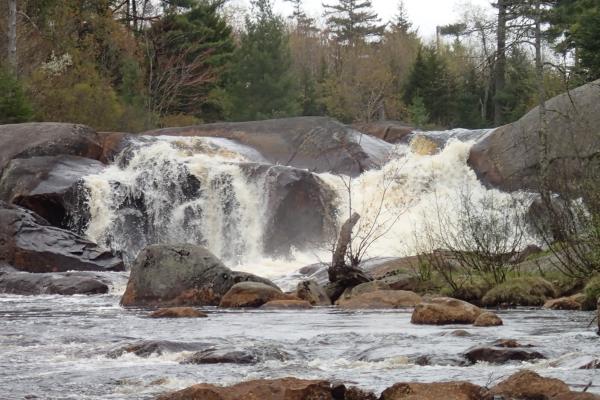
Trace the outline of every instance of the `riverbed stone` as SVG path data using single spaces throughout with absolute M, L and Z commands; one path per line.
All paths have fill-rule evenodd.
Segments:
M 377 291 L 367 292 L 347 298 L 341 298 L 337 303 L 340 308 L 345 309 L 392 309 L 413 307 L 422 302 L 422 298 L 414 292 L 398 290 L 375 290 Z
M 320 380 L 304 380 L 293 378 L 281 378 L 283 379 L 265 380 L 257 380 L 240 383 L 229 387 L 224 387 L 207 384 L 201 384 L 192 386 L 183 390 L 168 394 L 159 397 L 158 400 L 189 400 L 193 399 L 212 400 L 328 400 L 334 400 L 329 382 Z
M 68 295 L 91 295 L 104 294 L 108 292 L 109 288 L 102 278 L 97 276 L 92 273 L 82 272 L 50 273 L 33 273 L 16 271 L 12 272 L 0 272 L 0 293 L 23 295 L 40 295 L 45 294 Z
M 207 314 L 196 309 L 189 307 L 172 307 L 170 308 L 162 308 L 157 310 L 153 312 L 148 316 L 151 318 L 205 318 L 209 316 Z
M 46 220 L 29 210 L 0 201 L 0 263 L 5 263 L 23 271 L 40 273 L 49 272 L 86 271 L 121 271 L 125 269 L 122 258 L 101 248 L 96 244 L 85 239 L 69 231 L 51 226 Z
M 543 308 L 555 310 L 581 310 L 585 297 L 583 294 L 576 294 L 576 295 L 554 299 L 549 300 L 544 304 Z
M 275 290 L 279 290 L 272 282 L 254 275 L 230 270 L 216 257 L 207 249 L 201 246 L 186 244 L 180 245 L 152 245 L 145 248 L 138 256 L 132 266 L 129 281 L 125 292 L 121 300 L 122 306 L 158 306 L 162 307 L 183 306 L 218 306 L 223 297 L 236 283 L 249 281 L 258 282 L 271 287 Z
M 546 357 L 537 351 L 528 348 L 518 347 L 480 346 L 472 348 L 466 351 L 464 355 L 467 360 L 472 363 L 482 362 L 486 362 L 494 364 L 504 364 L 513 361 L 529 361 L 539 359 L 545 359 Z
M 222 308 L 254 308 L 259 307 L 273 300 L 287 300 L 291 297 L 283 293 L 279 288 L 259 282 L 242 282 L 234 285 L 231 288 L 223 297 L 219 305 Z
M 311 309 L 312 305 L 308 301 L 302 300 L 272 300 L 261 306 L 261 309 L 272 310 L 294 310 Z
M 449 324 L 473 324 L 476 320 L 484 311 L 480 308 L 464 301 L 452 298 L 442 297 L 432 299 L 416 306 L 411 318 L 411 323 L 416 324 L 442 325 Z
M 258 361 L 258 355 L 250 351 L 231 349 L 233 350 L 223 349 L 207 349 L 196 353 L 182 361 L 182 364 L 256 364 Z
M 474 326 L 479 327 L 490 327 L 503 325 L 503 321 L 499 316 L 492 312 L 486 311 L 477 317 L 474 323 Z

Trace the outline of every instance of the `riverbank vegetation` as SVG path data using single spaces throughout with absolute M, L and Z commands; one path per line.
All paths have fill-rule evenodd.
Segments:
M 187 125 L 199 122 L 250 120 L 303 115 L 328 115 L 347 123 L 389 119 L 405 120 L 419 126 L 432 126 L 477 128 L 503 124 L 516 120 L 538 102 L 531 21 L 539 14 L 543 23 L 545 64 L 543 78 L 547 97 L 600 76 L 600 9 L 596 0 L 497 2 L 494 13 L 472 7 L 465 9 L 459 22 L 438 28 L 436 40 L 425 39 L 411 23 L 401 0 L 395 17 L 386 23 L 373 10 L 370 1 L 335 0 L 324 5 L 323 23 L 305 13 L 302 0 L 290 0 L 294 10 L 290 17 L 275 14 L 270 0 L 253 0 L 250 10 L 239 10 L 224 0 L 186 0 L 154 2 L 147 0 L 34 0 L 9 0 L 1 3 L 0 31 L 10 39 L 0 44 L 3 59 L 0 80 L 0 123 L 40 120 L 64 121 L 88 124 L 98 129 L 136 132 L 159 126 Z

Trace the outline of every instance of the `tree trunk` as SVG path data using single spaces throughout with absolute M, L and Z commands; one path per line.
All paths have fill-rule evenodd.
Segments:
M 541 24 L 542 24 L 541 6 L 539 0 L 535 4 L 535 60 L 539 107 L 539 128 L 538 133 L 539 147 L 540 181 L 541 195 L 543 200 L 547 205 L 551 204 L 551 198 L 549 187 L 549 160 L 547 116 L 546 103 L 546 93 L 544 79 L 544 64 L 542 56 L 543 49 Z
M 332 263 L 332 269 L 342 268 L 346 266 L 346 262 L 345 260 L 348 247 L 352 239 L 352 231 L 354 227 L 358 222 L 361 216 L 358 213 L 354 212 L 348 220 L 341 227 L 339 236 L 333 256 Z
M 14 74 L 17 74 L 17 0 L 8 0 L 8 63 Z
M 496 127 L 503 123 L 503 102 L 501 98 L 505 88 L 506 78 L 506 47 L 507 25 L 507 0 L 498 0 L 497 6 L 498 8 L 497 44 L 497 53 L 494 71 L 495 88 L 494 105 L 494 123 Z

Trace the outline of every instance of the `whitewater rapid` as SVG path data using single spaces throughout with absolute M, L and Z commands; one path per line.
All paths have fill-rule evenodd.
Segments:
M 331 201 L 337 217 L 337 226 L 331 226 L 331 241 L 312 248 L 299 250 L 292 247 L 290 255 L 282 259 L 264 252 L 265 223 L 268 212 L 268 182 L 265 174 L 249 176 L 243 169 L 250 164 L 267 164 L 265 158 L 256 150 L 227 139 L 196 137 L 139 137 L 133 140 L 111 165 L 98 174 L 85 177 L 89 221 L 83 233 L 91 240 L 123 254 L 129 264 L 148 243 L 194 243 L 206 246 L 227 264 L 235 268 L 273 278 L 292 274 L 304 265 L 326 261 L 330 258 L 329 249 L 339 226 L 354 211 L 362 215 L 354 234 L 358 241 L 369 243 L 364 258 L 408 256 L 435 249 L 440 243 L 424 243 L 422 233 L 435 227 L 441 212 L 452 222 L 460 218 L 460 198 L 466 191 L 475 203 L 492 197 L 498 208 L 514 207 L 515 196 L 484 187 L 467 163 L 470 149 L 476 138 L 484 135 L 486 131 L 455 130 L 422 134 L 433 143 L 441 143 L 439 151 L 424 154 L 409 143 L 395 145 L 382 168 L 368 171 L 355 178 L 325 173 L 317 174 L 321 183 L 337 194 Z M 525 213 L 527 201 L 523 201 L 519 213 Z

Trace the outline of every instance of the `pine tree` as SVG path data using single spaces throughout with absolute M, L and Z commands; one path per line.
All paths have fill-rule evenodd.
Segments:
M 284 1 L 292 4 L 293 8 L 293 13 L 289 18 L 294 21 L 297 31 L 307 34 L 314 33 L 318 31 L 316 27 L 314 18 L 308 17 L 303 8 L 303 0 L 284 0 Z
M 401 32 L 408 35 L 412 28 L 412 24 L 409 19 L 404 0 L 399 0 L 398 5 L 398 12 L 395 17 L 392 23 L 392 27 L 394 31 Z
M 298 96 L 291 70 L 291 64 L 292 60 L 285 25 L 282 19 L 274 14 L 270 0 L 254 0 L 253 4 L 254 10 L 254 18 L 246 17 L 246 31 L 242 34 L 240 46 L 235 57 L 235 64 L 229 77 L 229 85 L 228 90 L 231 101 L 230 117 L 235 120 L 252 120 L 282 117 L 297 115 L 299 111 L 297 100 Z
M 372 10 L 372 2 L 369 0 L 338 0 L 338 4 L 323 4 L 327 18 L 327 24 L 336 41 L 341 44 L 353 47 L 360 43 L 365 42 L 371 39 L 377 39 L 383 35 L 386 24 L 380 24 L 380 20 L 376 13 Z
M 11 72 L 6 71 L 4 68 L 0 67 L 0 124 L 16 123 L 28 121 L 32 115 L 32 111 L 20 83 Z

